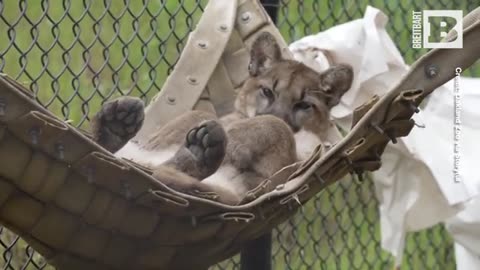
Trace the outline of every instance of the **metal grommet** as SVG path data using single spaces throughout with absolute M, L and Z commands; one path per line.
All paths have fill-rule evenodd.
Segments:
M 439 68 L 435 65 L 431 64 L 425 67 L 425 72 L 428 78 L 433 78 L 437 76 L 439 72 Z
M 228 30 L 228 26 L 224 24 L 221 24 L 218 29 L 222 32 L 226 32 Z
M 58 143 L 56 144 L 55 145 L 55 151 L 57 155 L 57 157 L 61 160 L 63 160 L 65 157 L 65 146 L 63 144 L 59 143 Z
M 205 41 L 199 41 L 197 44 L 199 48 L 204 49 L 206 49 L 208 47 L 208 43 Z
M 244 23 L 248 23 L 251 19 L 251 13 L 249 12 L 244 12 L 241 16 L 241 21 Z
M 173 96 L 167 96 L 167 103 L 173 105 L 176 103 L 176 98 Z
M 29 135 L 32 143 L 33 145 L 37 145 L 39 140 L 39 137 L 41 133 L 41 129 L 38 127 L 32 127 L 28 132 Z
M 194 85 L 198 84 L 198 82 L 196 78 L 191 76 L 188 76 L 187 79 L 188 83 L 192 85 Z

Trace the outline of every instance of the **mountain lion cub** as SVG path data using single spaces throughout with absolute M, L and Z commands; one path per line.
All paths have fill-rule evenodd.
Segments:
M 141 127 L 144 115 L 144 105 L 140 99 L 129 97 L 124 97 L 105 103 L 101 110 L 92 118 L 92 129 L 95 141 L 119 157 L 126 158 L 153 169 L 155 178 L 174 189 L 189 194 L 206 197 L 230 205 L 238 204 L 246 194 L 283 167 L 308 157 L 311 152 L 325 137 L 329 122 L 329 110 L 338 103 L 341 97 L 350 87 L 353 77 L 352 67 L 345 65 L 339 65 L 331 68 L 320 74 L 297 61 L 283 59 L 278 45 L 270 34 L 262 32 L 252 45 L 250 63 L 248 67 L 250 76 L 245 82 L 236 99 L 234 112 L 219 119 L 209 113 L 198 111 L 188 112 L 157 129 L 142 146 L 134 141 L 130 141 Z

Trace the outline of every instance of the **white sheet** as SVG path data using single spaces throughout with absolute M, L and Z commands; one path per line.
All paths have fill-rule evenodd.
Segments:
M 383 167 L 373 174 L 381 219 L 382 246 L 397 257 L 397 262 L 401 262 L 406 232 L 423 229 L 443 221 L 447 221 L 448 227 L 456 241 L 458 270 L 480 269 L 479 259 L 473 260 L 472 257 L 480 255 L 480 204 L 466 204 L 480 193 L 480 176 L 475 171 L 480 160 L 480 144 L 475 141 L 480 135 L 480 80 L 460 77 L 459 83 L 462 94 L 462 116 L 460 148 L 461 165 L 460 174 L 462 181 L 455 183 L 453 176 L 453 80 L 434 92 L 424 110 L 415 116 L 416 123 L 425 124 L 425 128 L 414 128 L 408 137 L 400 139 L 396 145 L 388 144 L 382 159 Z M 409 69 L 385 29 L 388 19 L 379 9 L 368 6 L 363 18 L 333 27 L 323 32 L 303 38 L 289 45 L 296 59 L 304 62 L 318 71 L 324 70 L 332 64 L 344 62 L 353 65 L 355 78 L 352 87 L 332 111 L 332 119 L 344 129 L 349 129 L 353 109 L 370 99 L 373 94 L 383 95 Z

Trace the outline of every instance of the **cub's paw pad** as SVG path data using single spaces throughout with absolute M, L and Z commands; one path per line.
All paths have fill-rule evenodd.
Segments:
M 122 97 L 106 103 L 105 103 L 102 108 L 100 115 L 103 128 L 107 129 L 111 133 L 121 138 L 128 139 L 132 138 L 140 129 L 143 123 L 144 117 L 144 102 L 138 98 L 132 97 Z
M 222 162 L 225 155 L 226 143 L 226 134 L 221 124 L 213 120 L 211 121 L 207 121 L 192 129 L 188 133 L 186 137 L 186 147 L 195 157 L 197 161 L 208 166 L 214 166 L 218 165 Z

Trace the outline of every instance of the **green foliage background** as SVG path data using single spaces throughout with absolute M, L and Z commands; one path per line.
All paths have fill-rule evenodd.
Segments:
M 82 128 L 88 128 L 88 116 L 94 114 L 105 100 L 122 95 L 132 95 L 142 97 L 147 101 L 158 92 L 175 63 L 190 31 L 198 20 L 207 1 L 169 0 L 3 0 L 0 4 L 0 70 L 29 86 L 36 94 L 39 101 L 59 116 Z M 274 257 L 275 269 L 393 269 L 393 259 L 380 248 L 379 219 L 373 184 L 368 180 L 361 184 L 349 178 L 330 187 L 304 207 L 299 213 L 275 232 Z M 381 9 L 390 17 L 388 30 L 407 62 L 411 63 L 425 51 L 410 49 L 410 15 L 412 10 L 435 9 L 462 9 L 466 12 L 476 7 L 473 2 L 422 2 L 411 0 L 382 1 L 378 0 L 344 1 L 309 0 L 282 0 L 279 16 L 279 27 L 285 39 L 289 42 L 353 19 L 361 18 L 368 4 Z M 409 235 L 401 269 L 454 269 L 455 265 L 451 241 L 442 226 Z M 3 229 L 0 236 L 3 242 L 16 244 L 3 246 L 4 252 L 5 269 L 37 269 L 32 261 L 42 263 L 41 257 L 25 247 L 25 243 Z M 217 269 L 233 269 L 238 267 L 238 258 L 220 264 Z M 480 75 L 478 65 L 464 75 Z

